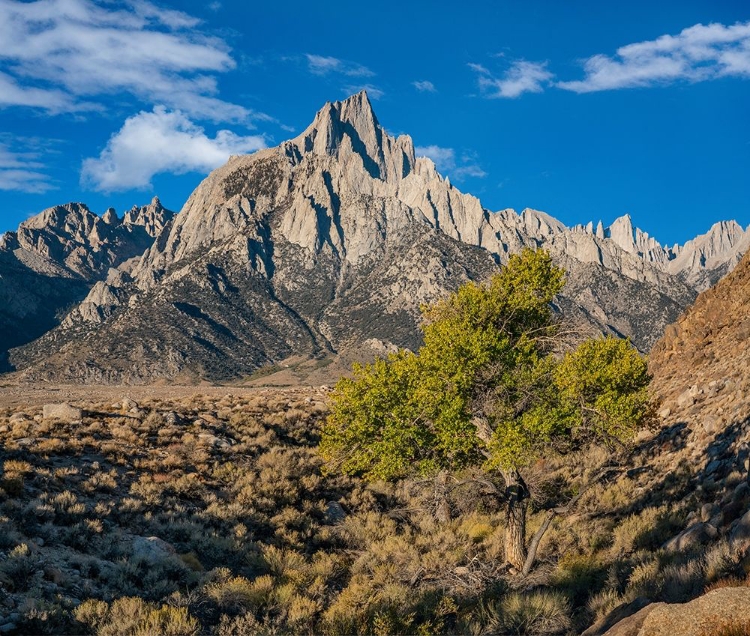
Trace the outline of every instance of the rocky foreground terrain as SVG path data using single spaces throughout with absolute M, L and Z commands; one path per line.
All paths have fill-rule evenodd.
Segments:
M 232 158 L 200 184 L 172 223 L 157 209 L 126 215 L 122 223 L 109 213 L 100 218 L 79 207 L 56 208 L 28 221 L 0 247 L 0 258 L 66 270 L 57 276 L 76 288 L 55 290 L 47 304 L 51 309 L 31 331 L 15 328 L 8 364 L 30 381 L 141 384 L 159 379 L 227 381 L 270 368 L 294 355 L 325 364 L 341 358 L 367 358 L 395 347 L 415 348 L 419 343 L 419 308 L 470 279 L 484 279 L 511 254 L 525 247 L 545 247 L 568 272 L 568 283 L 557 306 L 586 333 L 612 333 L 628 337 L 645 353 L 695 297 L 733 268 L 750 243 L 750 234 L 733 222 L 718 222 L 705 234 L 681 246 L 665 247 L 635 227 L 627 215 L 607 227 L 591 224 L 569 228 L 541 211 L 490 211 L 439 174 L 430 158 L 418 157 L 410 136 L 391 137 L 377 120 L 365 91 L 345 100 L 326 104 L 303 134 L 274 148 Z M 8 324 L 45 303 L 17 296 Z M 145 236 L 138 249 L 120 237 L 132 235 L 138 227 Z M 12 285 L 2 278 L 0 292 L 15 298 Z M 42 284 L 36 296 L 52 293 Z

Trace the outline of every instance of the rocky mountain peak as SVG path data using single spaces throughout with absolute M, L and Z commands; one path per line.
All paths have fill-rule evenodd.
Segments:
M 102 220 L 109 225 L 115 225 L 119 224 L 120 220 L 115 209 L 111 207 L 109 207 L 102 216 Z
M 154 238 L 159 235 L 165 226 L 174 216 L 173 212 L 163 207 L 158 197 L 155 196 L 149 205 L 143 206 L 135 206 L 125 213 L 123 220 L 124 224 L 135 226 L 140 226 L 144 228 L 148 235 Z
M 626 251 L 634 253 L 636 245 L 636 238 L 631 216 L 629 214 L 625 214 L 614 221 L 605 231 L 605 237 L 612 239 L 616 244 Z
M 356 155 L 361 161 L 365 169 L 372 178 L 390 182 L 397 181 L 410 173 L 414 167 L 415 159 L 413 142 L 409 136 L 405 135 L 394 138 L 387 133 L 378 121 L 367 93 L 364 90 L 344 100 L 326 103 L 316 115 L 312 123 L 300 136 L 288 143 L 298 156 L 308 154 L 332 156 L 341 161 L 345 161 Z

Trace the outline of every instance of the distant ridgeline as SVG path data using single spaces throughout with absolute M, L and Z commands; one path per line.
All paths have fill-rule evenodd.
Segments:
M 567 271 L 567 284 L 555 307 L 587 331 L 628 336 L 645 353 L 695 297 L 733 268 L 749 245 L 750 234 L 733 222 L 721 222 L 687 244 L 666 249 L 622 217 L 607 228 L 591 225 L 569 228 L 541 211 L 485 210 L 478 199 L 457 190 L 426 157 L 417 157 L 410 136 L 392 137 L 379 125 L 365 91 L 343 101 L 326 104 L 302 134 L 271 149 L 233 158 L 202 181 L 175 218 L 155 200 L 147 207 L 130 210 L 121 221 L 112 210 L 100 218 L 79 203 L 53 208 L 27 221 L 0 242 L 0 330 L 6 367 L 21 371 L 26 379 L 102 383 L 137 383 L 191 374 L 214 381 L 238 377 L 291 356 L 365 358 L 394 347 L 417 347 L 419 308 L 471 279 L 483 279 L 522 247 L 545 247 Z

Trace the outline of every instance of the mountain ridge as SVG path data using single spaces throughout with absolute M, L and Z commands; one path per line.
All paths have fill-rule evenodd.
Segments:
M 145 381 L 152 377 L 173 377 L 184 371 L 214 379 L 241 376 L 294 354 L 321 356 L 359 348 L 373 340 L 392 346 L 418 346 L 419 303 L 430 302 L 467 280 L 482 280 L 513 253 L 525 247 L 547 248 L 568 273 L 569 284 L 557 305 L 587 330 L 628 336 L 645 352 L 700 291 L 729 271 L 747 246 L 748 234 L 735 224 L 721 223 L 685 246 L 666 248 L 633 226 L 629 215 L 604 228 L 601 223 L 568 228 L 548 214 L 528 209 L 489 212 L 476 197 L 461 192 L 439 174 L 432 160 L 417 156 L 410 136 L 391 137 L 380 125 L 365 91 L 342 101 L 325 104 L 306 131 L 274 148 L 234 157 L 203 179 L 181 210 L 130 268 L 101 282 L 59 328 L 11 354 L 14 363 L 29 378 L 60 378 L 88 381 L 107 376 L 108 382 Z M 134 331 L 142 333 L 140 353 L 118 348 L 116 355 L 103 353 Z

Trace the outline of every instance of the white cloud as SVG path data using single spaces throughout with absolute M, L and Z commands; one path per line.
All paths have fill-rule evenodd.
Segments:
M 226 162 L 230 155 L 248 153 L 266 146 L 263 136 L 239 136 L 228 130 L 219 130 L 213 138 L 208 137 L 203 129 L 195 124 L 182 112 L 169 110 L 162 106 L 156 106 L 152 112 L 143 111 L 127 119 L 121 129 L 111 137 L 106 147 L 97 158 L 88 158 L 83 163 L 81 181 L 99 191 L 108 192 L 119 191 L 135 188 L 148 188 L 154 175 L 167 172 L 177 174 L 196 172 L 206 173 Z
M 547 62 L 531 62 L 524 60 L 516 60 L 500 79 L 496 77 L 486 68 L 479 64 L 470 63 L 469 67 L 479 75 L 478 84 L 484 95 L 490 98 L 516 98 L 527 92 L 538 93 L 543 91 L 545 86 L 554 76 L 547 68 Z
M 438 91 L 432 82 L 424 80 L 425 81 L 415 81 L 411 83 L 418 91 L 423 92 L 431 92 L 433 93 Z
M 20 85 L 13 77 L 0 71 L 0 108 L 7 106 L 24 106 L 41 108 L 51 112 L 72 112 L 78 110 L 90 110 L 98 108 L 92 104 L 78 103 L 63 91 L 55 89 L 47 89 Z
M 342 60 L 338 58 L 313 54 L 306 54 L 306 58 L 308 63 L 308 70 L 312 73 L 318 75 L 326 75 L 330 73 L 336 73 L 354 77 L 370 77 L 376 74 L 366 67 L 357 63 Z
M 415 155 L 427 157 L 434 162 L 437 169 L 440 173 L 445 173 L 459 181 L 469 177 L 482 178 L 488 175 L 476 162 L 476 158 L 469 153 L 463 153 L 458 160 L 454 148 L 442 147 L 435 145 L 415 146 Z
M 0 79 L 11 91 L 0 90 L 0 105 L 34 106 L 52 112 L 73 111 L 88 107 L 85 99 L 98 95 L 128 93 L 147 104 L 163 104 L 211 121 L 248 120 L 255 115 L 249 109 L 219 99 L 215 75 L 236 68 L 225 41 L 197 32 L 198 19 L 180 11 L 165 9 L 145 0 L 136 0 L 130 3 L 114 2 L 99 7 L 90 0 L 37 0 L 33 2 L 3 0 L 0 4 L 0 69 L 6 72 Z
M 558 82 L 557 87 L 579 93 L 666 84 L 681 80 L 695 82 L 726 76 L 750 77 L 750 21 L 729 26 L 714 23 L 706 25 L 698 24 L 683 30 L 676 36 L 664 35 L 656 39 L 627 45 L 618 49 L 615 56 L 597 54 L 584 61 L 585 76 L 584 80 Z
M 364 90 L 367 92 L 369 98 L 376 100 L 380 99 L 385 95 L 385 91 L 370 83 L 362 85 L 350 85 L 344 86 L 342 90 L 348 97 Z
M 18 191 L 32 193 L 40 193 L 55 188 L 50 182 L 50 178 L 39 170 L 44 168 L 44 164 L 38 161 L 39 156 L 38 152 L 20 151 L 14 150 L 5 143 L 0 143 L 0 190 L 11 191 Z

